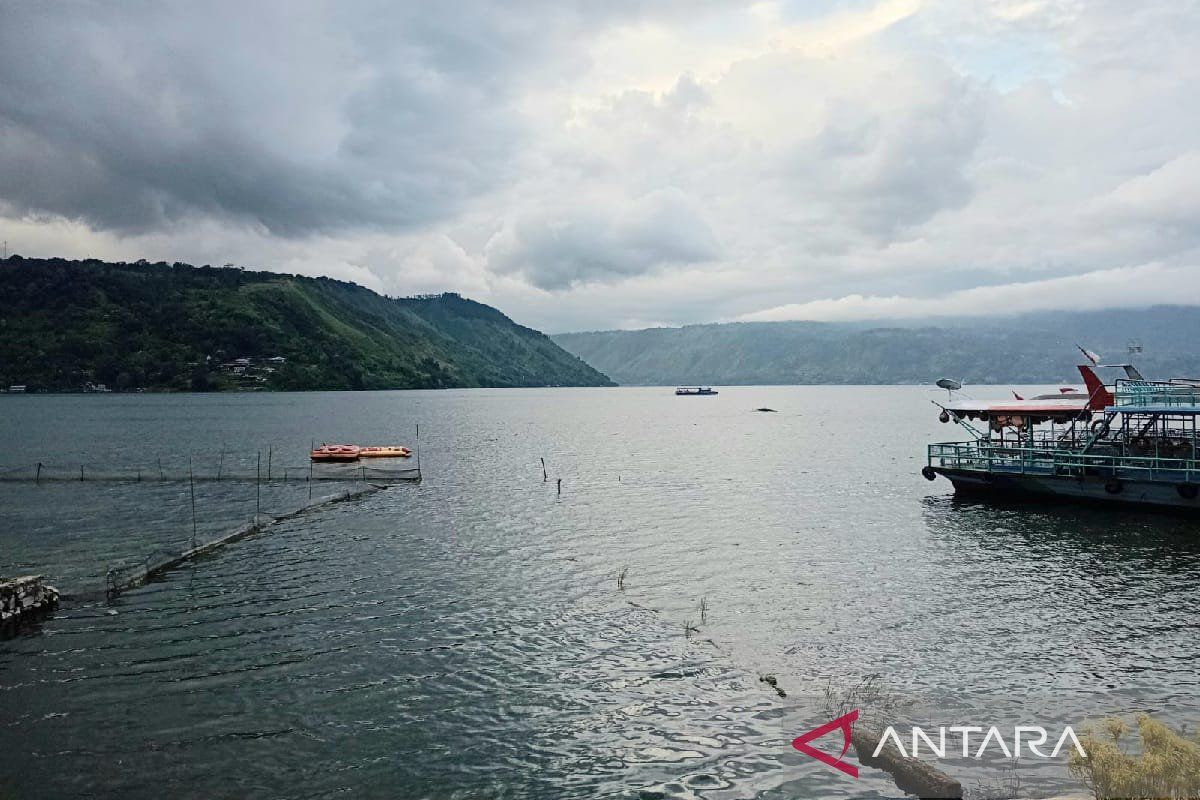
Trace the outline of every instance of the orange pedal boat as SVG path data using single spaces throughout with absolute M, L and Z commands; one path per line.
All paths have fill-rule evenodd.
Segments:
M 411 456 L 411 452 L 408 448 L 401 446 L 372 446 L 359 448 L 359 458 L 407 458 Z
M 330 445 L 324 444 L 310 452 L 310 459 L 314 462 L 352 462 L 358 460 L 362 449 L 354 445 Z

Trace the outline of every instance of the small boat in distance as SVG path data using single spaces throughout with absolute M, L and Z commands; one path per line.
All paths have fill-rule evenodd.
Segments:
M 352 462 L 358 460 L 361 450 L 357 445 L 333 445 L 323 444 L 319 447 L 314 449 L 310 453 L 310 459 L 314 462 Z
M 678 387 L 675 391 L 676 396 L 707 396 L 716 395 L 719 393 L 710 387 Z

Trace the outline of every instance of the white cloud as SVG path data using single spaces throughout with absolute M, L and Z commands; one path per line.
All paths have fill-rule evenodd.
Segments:
M 1099 271 L 1059 278 L 966 289 L 928 297 L 854 295 L 784 305 L 742 315 L 736 321 L 772 321 L 795 320 L 828 321 L 917 318 L 939 316 L 980 316 L 1063 309 L 1080 310 L 1139 307 L 1163 303 L 1188 304 L 1200 303 L 1200 271 L 1193 267 L 1167 267 L 1158 263 L 1140 266 Z

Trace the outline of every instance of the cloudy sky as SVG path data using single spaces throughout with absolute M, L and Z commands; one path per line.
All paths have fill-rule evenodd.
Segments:
M 730 320 L 855 319 L 1200 301 L 1200 3 L 1189 0 L 805 0 L 769 2 L 526 0 L 519 2 L 0 2 L 0 236 L 23 255 L 225 263 L 352 280 L 393 296 L 451 289 L 497 306 L 519 321 L 551 332 Z

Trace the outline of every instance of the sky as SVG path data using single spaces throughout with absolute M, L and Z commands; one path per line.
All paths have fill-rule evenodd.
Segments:
M 76 2 L 0 0 L 0 237 L 20 255 L 225 264 L 350 280 L 392 296 L 453 290 L 498 307 L 518 322 L 551 332 L 734 321 L 877 319 L 1200 302 L 1200 1 L 1186 0 L 932 0 L 725 2 L 717 0 L 456 2 Z

